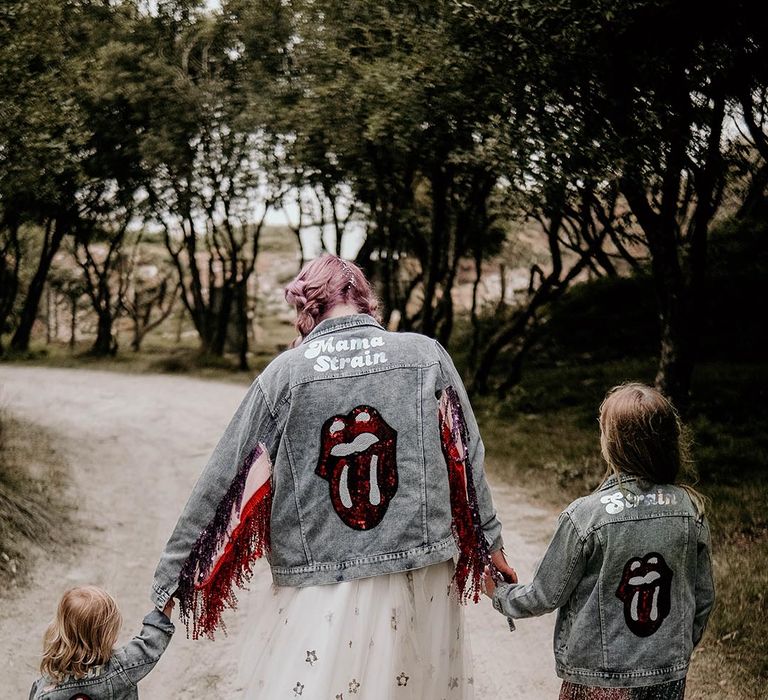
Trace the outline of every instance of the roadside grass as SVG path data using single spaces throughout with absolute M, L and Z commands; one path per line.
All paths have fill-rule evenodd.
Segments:
M 3 406 L 0 410 L 0 597 L 7 595 L 24 582 L 30 568 L 30 563 L 38 554 L 50 555 L 52 549 L 69 545 L 73 539 L 63 493 L 66 481 L 65 477 L 66 465 L 54 446 L 51 436 L 37 426 L 14 418 Z
M 685 479 L 709 497 L 708 515 L 712 530 L 717 603 L 702 645 L 696 650 L 689 678 L 688 698 L 739 700 L 764 698 L 768 674 L 768 569 L 768 485 L 764 476 L 768 455 L 768 416 L 763 408 L 768 394 L 768 364 L 710 362 L 699 365 L 694 378 L 693 403 L 689 423 L 694 439 L 694 467 Z M 656 362 L 650 358 L 526 367 L 522 381 L 505 399 L 483 397 L 475 403 L 486 446 L 489 472 L 510 483 L 525 484 L 538 498 L 559 507 L 597 487 L 605 468 L 599 454 L 597 409 L 607 388 L 626 380 L 652 381 Z
M 295 331 L 292 325 L 283 320 L 271 317 L 259 320 L 259 342 L 253 344 L 248 356 L 249 371 L 239 371 L 236 355 L 228 353 L 221 357 L 200 352 L 198 339 L 192 329 L 185 326 L 181 334 L 153 332 L 146 337 L 139 352 L 132 351 L 129 346 L 129 334 L 125 332 L 119 333 L 119 351 L 115 356 L 95 357 L 89 354 L 92 340 L 78 342 L 73 350 L 67 344 L 58 342 L 47 343 L 38 337 L 34 338 L 29 351 L 24 353 L 14 353 L 9 350 L 2 356 L 2 361 L 17 364 L 70 368 L 83 368 L 134 373 L 159 373 L 184 374 L 202 378 L 238 383 L 248 383 L 282 350 L 294 339 Z

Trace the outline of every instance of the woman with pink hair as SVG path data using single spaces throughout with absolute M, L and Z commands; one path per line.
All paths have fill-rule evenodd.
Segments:
M 212 636 L 221 625 L 222 611 L 237 604 L 235 590 L 249 579 L 254 558 L 268 557 L 273 580 L 273 594 L 249 620 L 249 640 L 244 644 L 242 670 L 246 698 L 472 699 L 472 662 L 464 634 L 463 602 L 478 601 L 484 571 L 513 582 L 517 578 L 502 554 L 501 529 L 483 471 L 484 448 L 464 387 L 449 355 L 435 340 L 417 334 L 388 332 L 379 323 L 376 296 L 361 270 L 353 263 L 330 255 L 311 261 L 286 288 L 286 300 L 296 308 L 298 337 L 290 349 L 276 357 L 254 382 L 202 474 L 158 565 L 152 595 L 159 607 L 172 595 L 180 599 L 180 612 L 193 637 Z

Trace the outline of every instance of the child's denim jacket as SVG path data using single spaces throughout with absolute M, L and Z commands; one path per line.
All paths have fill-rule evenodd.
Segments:
M 173 624 L 164 614 L 157 610 L 153 610 L 144 618 L 141 632 L 126 645 L 115 650 L 111 658 L 105 665 L 93 670 L 87 677 L 79 680 L 72 679 L 56 684 L 49 678 L 43 677 L 37 680 L 33 685 L 30 693 L 29 700 L 120 700 L 138 700 L 138 692 L 137 683 L 152 670 L 167 647 L 175 629 Z
M 494 608 L 511 618 L 525 618 L 559 609 L 555 630 L 554 647 L 557 673 L 562 679 L 589 686 L 614 687 L 638 687 L 681 679 L 686 675 L 693 648 L 701 639 L 714 599 L 708 526 L 684 489 L 669 485 L 652 485 L 629 476 L 607 479 L 597 492 L 575 501 L 560 516 L 558 528 L 530 584 L 498 585 L 493 598 Z
M 369 315 L 360 314 L 324 320 L 296 347 L 283 352 L 270 363 L 252 385 L 202 473 L 157 566 L 151 600 L 160 608 L 176 592 L 183 566 L 196 546 L 204 563 L 210 563 L 212 546 L 200 547 L 201 533 L 217 523 L 218 509 L 229 507 L 228 492 L 239 468 L 255 455 L 268 456 L 271 467 L 272 502 L 269 517 L 270 548 L 267 553 L 275 584 L 293 586 L 319 585 L 418 568 L 450 559 L 455 553 L 449 485 L 438 414 L 441 395 L 448 386 L 454 387 L 466 419 L 467 439 L 482 531 L 491 550 L 501 548 L 500 528 L 483 471 L 484 449 L 462 382 L 449 356 L 436 341 L 418 334 L 388 332 Z M 236 493 L 235 509 L 244 498 Z

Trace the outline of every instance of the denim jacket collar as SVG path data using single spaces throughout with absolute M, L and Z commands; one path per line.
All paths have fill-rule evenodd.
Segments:
M 363 326 L 373 326 L 383 330 L 383 326 L 371 316 L 367 314 L 356 314 L 324 319 L 303 339 L 302 344 L 307 342 L 319 336 L 349 328 Z
M 601 491 L 618 486 L 619 484 L 619 478 L 614 474 L 603 481 L 597 491 Z M 630 483 L 636 482 L 638 480 L 636 476 L 626 475 L 622 475 L 620 480 L 621 484 Z

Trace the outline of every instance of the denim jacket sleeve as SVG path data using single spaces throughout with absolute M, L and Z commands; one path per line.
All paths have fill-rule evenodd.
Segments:
M 502 527 L 495 510 L 490 489 L 486 479 L 484 468 L 485 451 L 478 425 L 462 380 L 450 356 L 442 346 L 435 341 L 440 362 L 442 380 L 446 386 L 452 386 L 459 396 L 466 422 L 469 435 L 469 458 L 472 465 L 472 471 L 484 535 L 492 552 L 501 549 L 503 545 L 501 534 Z
M 212 519 L 220 502 L 232 483 L 244 459 L 257 444 L 266 443 L 269 451 L 274 449 L 276 427 L 270 409 L 260 384 L 257 378 L 252 384 L 209 459 L 198 480 L 167 544 L 155 571 L 151 594 L 152 601 L 158 609 L 163 609 L 168 599 L 177 591 L 180 572 L 199 536 Z
M 715 592 L 712 571 L 710 548 L 711 549 L 709 526 L 703 517 L 699 526 L 699 533 L 697 541 L 697 566 L 695 592 L 696 604 L 696 610 L 694 618 L 693 639 L 694 646 L 699 643 L 706 628 L 707 622 L 715 600 Z
M 565 512 L 560 516 L 558 527 L 546 552 L 535 573 L 531 582 L 527 584 L 501 584 L 496 587 L 493 598 L 494 609 L 511 618 L 524 618 L 541 615 L 552 611 L 562 606 L 568 599 L 584 573 L 586 562 L 585 541 L 578 533 L 569 514 Z
M 125 674 L 132 684 L 136 684 L 152 670 L 166 649 L 175 630 L 173 623 L 164 614 L 157 610 L 153 610 L 144 618 L 141 632 L 126 645 L 116 652 L 116 656 Z

